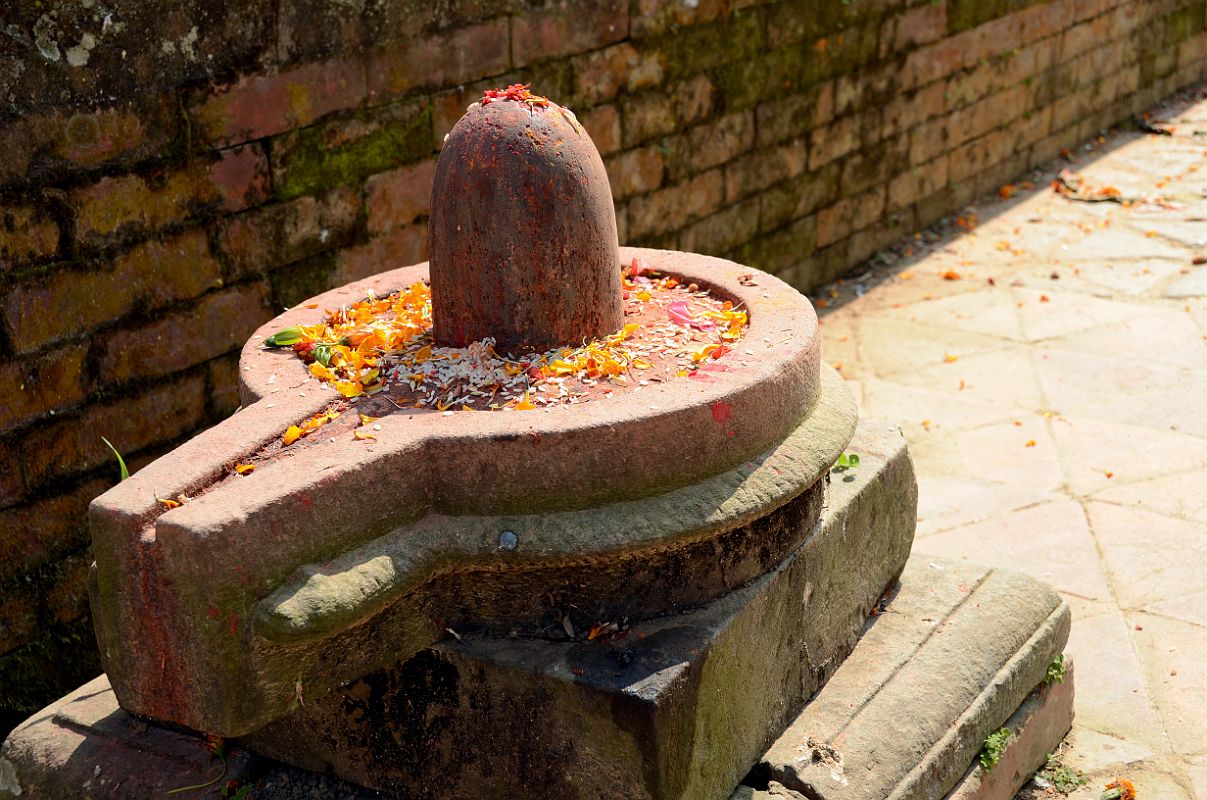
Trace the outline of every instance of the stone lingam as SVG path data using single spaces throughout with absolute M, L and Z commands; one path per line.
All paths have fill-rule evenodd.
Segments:
M 92 505 L 94 618 L 108 682 L 50 713 L 130 749 L 130 718 L 149 721 L 162 751 L 191 731 L 237 741 L 227 763 L 233 776 L 252 779 L 291 764 L 409 798 L 624 798 L 723 800 L 841 663 L 903 569 L 913 537 L 917 498 L 912 468 L 898 432 L 858 423 L 854 401 L 836 372 L 820 361 L 817 319 L 807 300 L 773 276 L 722 259 L 618 246 L 608 181 L 596 148 L 571 112 L 518 86 L 487 92 L 452 129 L 439 158 L 431 206 L 431 262 L 396 269 L 318 296 L 271 321 L 246 343 L 240 365 L 242 410 L 100 496 Z M 15 733 L 5 752 L 29 796 L 55 797 L 83 761 L 47 756 L 38 726 Z M 1043 667 L 1060 645 L 1059 602 L 1040 591 L 1027 614 L 1015 609 L 1022 640 L 1044 624 L 1052 628 L 1033 661 Z M 127 797 L 149 796 L 185 778 L 120 767 Z M 830 470 L 846 449 L 861 454 L 859 469 L 831 482 Z M 1005 714 L 1038 682 L 1029 663 Z M 83 712 L 99 696 L 121 704 Z

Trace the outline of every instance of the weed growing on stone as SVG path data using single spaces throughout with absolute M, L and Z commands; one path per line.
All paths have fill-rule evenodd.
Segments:
M 1002 728 L 988 735 L 979 756 L 979 763 L 987 774 L 999 763 L 1014 734 L 1007 728 Z
M 860 463 L 860 457 L 856 454 L 844 452 L 839 458 L 832 470 L 836 473 L 853 473 L 858 467 Z M 843 480 L 850 481 L 854 480 L 853 474 L 845 474 Z
M 1081 772 L 1065 765 L 1060 761 L 1058 756 L 1049 754 L 1047 757 L 1045 765 L 1036 775 L 1047 783 L 1060 794 L 1068 795 L 1080 786 L 1088 782 Z
M 102 436 L 102 440 L 114 454 L 118 462 L 120 473 L 120 481 L 129 478 L 129 471 L 121 455 L 114 446 L 110 443 L 108 439 Z
M 1056 656 L 1047 669 L 1044 680 L 1044 684 L 1058 683 L 1062 682 L 1066 674 L 1067 670 L 1064 653 Z

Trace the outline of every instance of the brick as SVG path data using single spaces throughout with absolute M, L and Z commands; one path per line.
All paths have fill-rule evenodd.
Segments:
M 629 235 L 635 240 L 640 240 L 648 235 L 676 230 L 689 222 L 701 219 L 720 207 L 724 192 L 723 172 L 719 169 L 714 169 L 682 183 L 661 189 L 655 192 L 632 199 L 629 204 Z
M 628 220 L 627 207 L 619 204 L 616 209 L 616 216 L 618 236 L 618 241 L 621 246 L 625 246 L 629 243 L 628 234 Z
M 0 272 L 42 260 L 53 258 L 59 251 L 60 230 L 58 225 L 45 209 L 30 205 L 0 206 Z
M 0 599 L 0 654 L 14 650 L 30 642 L 40 626 L 38 595 L 33 592 L 7 592 Z
M 210 289 L 221 285 L 221 267 L 210 251 L 205 231 L 192 230 L 172 237 L 147 241 L 114 258 L 113 279 L 124 283 L 133 290 L 139 310 L 153 310 L 172 303 L 193 298 Z
M 947 8 L 946 3 L 924 5 L 910 10 L 896 18 L 891 48 L 896 51 L 900 51 L 937 41 L 946 35 L 947 25 Z
M 776 147 L 759 149 L 728 164 L 725 169 L 726 203 L 734 203 L 739 199 L 758 192 L 775 183 L 798 176 L 806 169 L 808 162 L 806 140 L 802 137 Z
M 100 379 L 104 385 L 114 385 L 142 378 L 153 378 L 178 372 L 240 347 L 257 327 L 272 317 L 269 306 L 267 284 L 261 282 L 208 295 L 194 307 L 165 317 L 138 328 L 115 331 L 101 342 Z
M 1051 107 L 1047 107 L 1042 110 L 1030 113 L 1015 122 L 1012 128 L 1016 136 L 1015 149 L 1024 149 L 1041 140 L 1049 133 L 1051 122 Z
M 760 230 L 764 232 L 774 230 L 793 220 L 802 218 L 819 208 L 836 200 L 840 189 L 839 182 L 841 163 L 834 161 L 818 170 L 805 172 L 793 179 L 781 182 L 760 193 Z
M 890 210 L 905 209 L 919 199 L 932 195 L 947 184 L 949 165 L 949 156 L 943 155 L 933 161 L 911 167 L 908 171 L 893 178 L 889 183 L 887 203 Z
M 392 43 L 370 52 L 367 57 L 367 80 L 370 99 L 377 101 L 404 94 L 420 88 L 440 88 L 465 83 L 505 72 L 510 67 L 508 18 L 501 17 L 485 23 L 456 28 L 414 38 L 403 45 Z
M 583 102 L 594 104 L 613 100 L 622 90 L 635 91 L 661 84 L 664 78 L 666 58 L 662 52 L 655 50 L 640 51 L 629 43 L 625 42 L 574 59 L 572 63 L 575 79 L 574 97 Z
M 365 189 L 368 230 L 373 236 L 411 224 L 419 218 L 428 215 L 436 162 L 434 158 L 374 176 L 366 182 Z
M 845 198 L 833 205 L 820 211 L 817 216 L 817 247 L 822 248 L 846 237 L 851 233 L 864 229 L 878 220 L 884 211 L 886 196 L 886 190 L 884 185 L 866 193 Z
M 987 22 L 967 33 L 967 43 L 964 55 L 964 66 L 969 67 L 987 59 L 997 57 L 1022 45 L 1023 26 L 1021 17 L 1016 14 L 1010 14 Z
M 194 230 L 165 240 L 146 242 L 115 258 L 111 271 L 95 267 L 87 271 L 60 271 L 19 284 L 2 302 L 2 313 L 17 352 L 29 352 L 52 342 L 85 334 L 98 326 L 105 325 L 137 310 L 152 310 L 170 303 L 191 298 L 220 283 L 221 271 L 219 264 L 210 254 L 204 232 Z
M 25 179 L 33 165 L 89 169 L 120 161 L 132 161 L 156 155 L 177 135 L 177 106 L 172 96 L 162 96 L 129 99 L 118 107 L 53 114 L 29 114 L 7 121 L 0 129 L 0 184 Z
M 759 105 L 756 111 L 757 143 L 762 147 L 796 137 L 829 123 L 834 118 L 834 82 L 828 82 L 811 88 L 800 94 L 794 94 L 779 100 Z
M 665 173 L 665 167 L 662 149 L 658 146 L 651 146 L 630 150 L 608 159 L 605 164 L 614 200 L 622 200 L 629 197 L 650 192 L 659 188 L 662 184 Z
M 690 125 L 703 120 L 711 114 L 715 105 L 715 87 L 705 75 L 699 75 L 675 85 L 670 91 L 676 117 L 681 125 Z
M 950 114 L 946 128 L 948 136 L 947 143 L 949 147 L 955 147 L 967 141 L 981 136 L 991 130 L 1011 122 L 1024 114 L 1029 109 L 1030 95 L 1029 89 L 1024 86 L 1018 86 L 984 99 Z
M 971 37 L 966 33 L 945 39 L 913 51 L 906 59 L 901 76 L 901 88 L 906 90 L 918 87 L 949 76 L 965 66 L 965 51 Z
M 713 72 L 719 91 L 723 95 L 726 109 L 741 109 L 795 93 L 801 85 L 813 82 L 807 71 L 816 67 L 816 60 L 808 51 L 798 47 L 781 47 L 759 54 L 752 58 L 738 61 L 724 65 Z
M 350 187 L 341 187 L 320 196 L 305 196 L 289 201 L 261 207 L 228 219 L 223 223 L 218 236 L 218 245 L 230 268 L 229 279 L 236 280 L 267 272 L 326 250 L 344 245 L 350 240 L 360 212 L 360 192 Z
M 75 417 L 33 430 L 21 441 L 30 485 L 37 487 L 59 477 L 91 470 L 109 464 L 116 470 L 113 454 L 99 437 L 105 436 L 126 458 L 147 447 L 172 441 L 199 428 L 205 420 L 205 375 L 194 374 L 172 382 L 158 385 L 138 395 L 88 407 Z
M 279 199 L 290 199 L 306 195 L 320 195 L 340 186 L 358 185 L 374 174 L 399 167 L 428 157 L 433 151 L 433 105 L 424 98 L 361 111 L 349 118 L 337 119 L 287 133 L 273 140 L 272 153 L 274 188 Z
M 680 249 L 691 252 L 722 256 L 755 236 L 758 232 L 759 210 L 757 198 L 752 198 L 722 210 L 686 228 L 680 233 L 678 245 Z
M 1019 12 L 1022 28 L 1020 44 L 1029 44 L 1043 38 L 1057 34 L 1073 23 L 1074 4 L 1068 0 L 1049 0 Z
M 111 478 L 91 480 L 66 493 L 55 496 L 42 496 L 33 503 L 0 511 L 0 583 L 34 570 L 59 557 L 86 547 L 89 542 L 86 514 L 90 501 L 118 481 L 116 465 Z
M 92 559 L 89 554 L 70 556 L 56 564 L 54 571 L 54 582 L 45 592 L 45 605 L 50 621 L 63 624 L 85 617 L 89 611 L 88 586 L 88 574 Z
M 626 38 L 629 31 L 629 0 L 561 0 L 550 6 L 528 10 L 512 19 L 512 52 L 516 67 L 524 67 L 541 60 L 581 53 L 597 49 Z
M 634 5 L 630 22 L 632 35 L 636 38 L 664 32 L 676 28 L 705 23 L 730 14 L 735 6 L 734 0 L 699 0 L 690 4 L 679 2 L 669 3 L 664 0 L 638 0 Z
M 756 240 L 746 243 L 733 254 L 740 262 L 776 274 L 780 274 L 807 258 L 813 253 L 816 247 L 817 217 L 816 215 L 793 221 L 787 225 Z
M 851 152 L 859 147 L 862 136 L 860 126 L 864 119 L 857 114 L 836 120 L 825 128 L 817 128 L 810 133 L 809 149 L 810 153 L 809 169 L 814 170 Z
M 367 93 L 364 65 L 361 61 L 333 60 L 310 64 L 276 75 L 250 75 L 231 85 L 218 87 L 190 110 L 192 127 L 201 142 L 226 146 L 271 136 L 296 127 L 303 127 L 330 113 L 355 108 L 364 100 Z
M 642 144 L 652 138 L 672 133 L 677 129 L 675 105 L 670 96 L 665 93 L 654 91 L 621 100 L 622 115 L 623 145 L 627 148 Z
M 444 139 L 467 110 L 468 106 L 482 98 L 485 90 L 521 81 L 521 76 L 517 73 L 511 73 L 495 79 L 475 82 L 437 93 L 432 96 L 433 118 L 434 150 L 442 149 Z
M 950 158 L 949 178 L 953 183 L 965 181 L 999 163 L 1013 154 L 1015 139 L 1014 132 L 1006 128 L 988 134 L 952 151 Z
M 835 81 L 834 100 L 834 112 L 837 117 L 860 111 L 870 105 L 881 104 L 899 95 L 896 85 L 897 71 L 896 65 L 888 67 L 861 71 L 839 76 Z
M 725 163 L 742 153 L 749 151 L 753 147 L 755 134 L 753 111 L 744 111 L 726 115 L 715 120 L 692 128 L 666 142 L 673 151 L 668 170 L 671 180 L 677 181 L 687 176 Z
M 26 493 L 21 465 L 17 455 L 17 449 L 9 442 L 3 440 L 0 444 L 0 508 L 8 506 L 20 501 L 25 497 Z
M 1180 66 L 1195 65 L 1207 57 L 1207 32 L 1187 39 L 1178 45 L 1177 56 L 1177 62 Z
M 50 414 L 81 401 L 87 394 L 89 386 L 84 370 L 87 345 L 66 347 L 31 358 L 0 365 L 0 392 L 6 400 L 0 406 L 0 431 L 6 431 L 44 415 Z
M 908 158 L 909 144 L 908 135 L 903 135 L 898 139 L 882 142 L 871 148 L 851 155 L 844 161 L 840 183 L 844 194 L 853 194 L 862 192 L 877 184 L 886 182 L 890 176 L 908 166 Z
M 76 210 L 76 234 L 86 244 L 98 244 L 111 235 L 135 231 L 154 231 L 166 225 L 198 218 L 217 211 L 236 211 L 261 202 L 268 194 L 268 165 L 262 148 L 257 144 L 220 152 L 216 158 L 198 159 L 186 167 L 163 176 L 127 175 L 103 178 L 95 183 L 73 191 L 70 199 Z
M 1004 62 L 993 62 L 985 61 L 971 70 L 958 73 L 945 82 L 932 84 L 922 91 L 932 90 L 937 87 L 942 91 L 947 107 L 953 110 L 959 109 L 976 102 L 993 93 L 995 87 L 1001 80 L 1002 66 Z
M 396 230 L 387 235 L 372 239 L 366 244 L 341 251 L 337 256 L 333 284 L 339 285 L 400 267 L 422 262 L 428 259 L 428 228 L 424 223 Z
M 925 121 L 942 115 L 948 107 L 949 84 L 938 82 L 913 92 L 895 97 L 884 106 L 883 115 L 882 137 L 889 138 L 909 130 Z
M 757 13 L 745 13 L 707 24 L 693 26 L 669 33 L 659 39 L 643 41 L 640 46 L 663 50 L 667 55 L 667 76 L 671 81 L 683 80 L 727 64 L 753 59 L 764 51 L 764 17 Z
M 208 395 L 211 408 L 211 418 L 217 421 L 228 417 L 240 408 L 241 402 L 238 392 L 238 370 L 239 352 L 234 352 L 209 361 L 208 366 Z
M 580 122 L 587 131 L 600 154 L 605 156 L 619 150 L 621 146 L 621 120 L 620 113 L 616 106 L 611 104 L 594 107 L 579 116 Z
M 910 163 L 924 163 L 931 160 L 950 149 L 947 129 L 949 117 L 938 117 L 929 120 L 910 131 Z
M 1056 37 L 1049 37 L 1019 50 L 1011 57 L 1005 59 L 1000 77 L 995 88 L 1004 89 L 1023 83 L 1051 69 L 1057 62 L 1061 41 Z

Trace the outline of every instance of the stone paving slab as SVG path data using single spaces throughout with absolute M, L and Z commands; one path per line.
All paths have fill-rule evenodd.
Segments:
M 1070 628 L 1070 608 L 1051 588 L 1021 574 L 984 567 L 963 566 L 914 555 L 902 576 L 900 590 L 886 613 L 875 619 L 851 656 L 760 759 L 752 774 L 781 785 L 787 797 L 815 800 L 938 800 L 959 783 L 990 733 L 1000 728 L 1042 681 L 1050 664 L 1063 650 Z M 1051 746 L 1065 733 L 1065 726 L 1045 743 Z
M 1105 783 L 1120 775 L 1134 779 L 1141 797 L 1207 799 L 1203 764 L 1207 762 L 1207 697 L 1189 653 L 1207 652 L 1207 548 L 1207 284 L 1207 139 L 1198 120 L 1207 119 L 1207 86 L 1151 110 L 1152 121 L 1175 129 L 1171 136 L 1113 131 L 1000 193 L 961 212 L 959 220 L 913 236 L 853 272 L 855 277 L 821 291 L 823 355 L 856 388 L 862 413 L 899 421 L 917 465 L 920 488 L 919 548 L 948 558 L 1017 569 L 1056 586 L 1072 605 L 1076 621 L 1069 648 L 1081 669 L 1076 721 L 1063 762 L 1086 771 L 1091 783 L 1072 797 L 1098 798 Z M 1116 187 L 1137 203 L 1083 202 L 1054 192 L 1049 184 L 1065 168 L 1093 187 Z

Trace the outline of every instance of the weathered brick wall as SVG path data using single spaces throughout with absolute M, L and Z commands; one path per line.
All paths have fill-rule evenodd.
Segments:
M 118 12 L 65 0 L 45 0 L 0 10 L 0 436 L 0 730 L 97 670 L 87 618 L 87 502 L 117 478 L 105 435 L 137 466 L 235 410 L 236 349 L 249 332 L 282 308 L 333 285 L 426 257 L 425 219 L 435 154 L 445 132 L 482 88 L 521 81 L 575 109 L 606 158 L 623 242 L 723 254 L 777 273 L 804 289 L 830 278 L 875 250 L 1204 74 L 1207 0 L 589 0 L 559 4 L 538 0 L 145 0 Z

